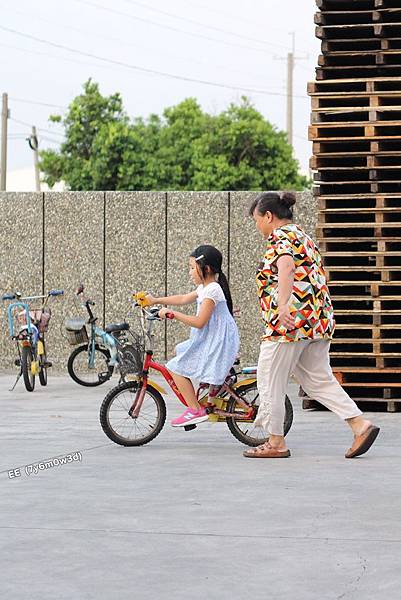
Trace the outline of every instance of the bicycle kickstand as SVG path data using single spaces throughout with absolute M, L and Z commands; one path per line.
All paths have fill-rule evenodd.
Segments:
M 21 369 L 12 388 L 8 391 L 13 392 L 22 374 L 22 369 Z

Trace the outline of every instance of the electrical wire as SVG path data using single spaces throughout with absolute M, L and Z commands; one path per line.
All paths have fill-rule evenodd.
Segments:
M 100 5 L 89 0 L 72 0 L 72 1 L 114 14 L 125 17 L 144 23 L 153 25 L 163 29 L 167 29 L 176 32 L 198 38 L 205 39 L 212 42 L 239 48 L 251 50 L 268 54 L 267 50 L 236 43 L 214 38 L 206 35 L 187 31 L 178 28 L 170 25 L 161 24 L 146 18 L 136 16 L 129 13 Z
M 178 20 L 199 26 L 236 37 L 242 39 L 253 42 L 260 43 L 264 45 L 273 46 L 288 49 L 288 45 L 286 46 L 279 44 L 268 42 L 265 40 L 260 40 L 256 38 L 252 38 L 238 33 L 229 31 L 225 29 L 206 24 L 192 19 L 163 10 L 157 8 L 151 7 L 143 3 L 136 0 L 122 0 L 122 1 L 131 5 L 138 6 L 165 16 L 171 17 Z
M 37 130 L 38 130 L 50 133 L 50 134 L 64 138 L 64 135 L 58 132 L 39 126 L 37 126 Z M 9 117 L 10 120 L 24 126 L 28 126 L 28 127 L 32 128 L 32 124 L 27 123 L 27 122 L 16 119 L 13 117 Z
M 246 86 L 238 86 L 188 77 L 147 68 L 103 57 L 90 53 L 78 50 L 74 48 L 39 38 L 35 36 L 21 32 L 11 28 L 0 25 L 1 30 L 44 44 L 71 52 L 80 55 L 89 57 L 104 62 L 137 71 L 168 78 L 221 88 L 247 92 L 269 96 L 286 96 L 286 94 L 275 92 L 269 92 L 268 90 L 251 88 Z M 308 96 L 293 96 L 295 97 L 308 99 Z
M 7 10 L 12 13 L 22 16 L 37 19 L 52 26 L 60 27 L 69 30 L 85 35 L 86 37 L 89 35 L 96 38 L 100 38 L 102 41 L 107 40 L 114 43 L 118 43 L 120 47 L 123 46 L 134 48 L 154 54 L 160 55 L 160 52 L 156 53 L 155 51 L 155 47 L 151 47 L 124 41 L 118 38 L 86 30 L 66 24 L 62 24 L 52 20 L 45 18 L 40 15 L 23 12 L 7 7 Z M 182 56 L 174 55 L 165 52 L 163 47 L 163 57 L 168 57 L 173 59 L 203 66 L 209 66 L 208 62 L 197 60 L 199 59 Z M 241 71 L 237 69 L 233 69 L 224 65 L 213 63 L 213 67 L 216 68 L 235 73 L 241 73 Z
M 39 101 L 36 101 L 28 99 L 18 98 L 13 96 L 9 96 L 9 99 L 15 102 L 25 103 L 35 105 L 53 108 L 58 108 L 63 110 L 67 110 L 69 108 L 68 107 L 55 104 L 52 104 Z M 30 52 L 30 49 L 26 51 Z

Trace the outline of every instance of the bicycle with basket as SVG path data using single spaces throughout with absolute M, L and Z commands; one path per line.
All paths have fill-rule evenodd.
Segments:
M 47 385 L 47 369 L 53 365 L 47 359 L 47 351 L 45 339 L 45 334 L 48 330 L 51 316 L 51 311 L 48 305 L 48 299 L 63 295 L 63 290 L 49 290 L 46 295 L 28 296 L 23 297 L 20 292 L 7 293 L 2 296 L 2 300 L 12 302 L 8 305 L 7 312 L 10 338 L 15 341 L 18 355 L 14 362 L 16 366 L 21 367 L 11 391 L 13 391 L 22 375 L 27 392 L 32 392 L 35 387 L 35 379 L 37 374 L 42 387 Z M 34 302 L 42 299 L 40 308 L 32 308 L 29 303 Z
M 125 381 L 130 375 L 134 375 L 139 372 L 142 366 L 142 354 L 143 342 L 142 338 L 130 330 L 130 325 L 126 322 L 108 324 L 104 329 L 97 325 L 98 318 L 93 314 L 94 301 L 84 296 L 84 285 L 80 284 L 75 293 L 81 308 L 86 310 L 88 318 L 70 318 L 66 320 L 65 325 L 69 343 L 75 347 L 68 358 L 67 369 L 71 378 L 80 385 L 87 387 L 95 387 L 101 385 L 110 379 L 117 369 L 120 376 L 120 382 Z

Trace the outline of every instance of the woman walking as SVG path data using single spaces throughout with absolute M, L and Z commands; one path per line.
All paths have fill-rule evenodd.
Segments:
M 334 412 L 350 426 L 354 434 L 353 444 L 345 454 L 345 458 L 352 458 L 365 453 L 374 442 L 380 429 L 364 418 L 361 412 L 333 375 L 329 361 L 329 349 L 335 326 L 333 310 L 320 253 L 313 241 L 299 226 L 293 223 L 293 206 L 296 200 L 293 193 L 266 192 L 259 195 L 253 202 L 249 211 L 255 222 L 257 228 L 267 242 L 267 248 L 257 274 L 258 295 L 265 331 L 261 345 L 257 373 L 257 380 L 260 397 L 260 406 L 255 424 L 264 427 L 269 437 L 264 444 L 244 452 L 244 456 L 250 458 L 283 458 L 291 456 L 283 434 L 286 390 L 290 376 L 294 375 L 306 393 Z

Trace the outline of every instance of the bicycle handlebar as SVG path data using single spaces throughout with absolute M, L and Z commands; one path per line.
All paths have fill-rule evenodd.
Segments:
M 43 295 L 39 295 L 23 297 L 20 292 L 12 293 L 7 293 L 2 296 L 3 301 L 9 300 L 13 300 L 17 299 L 23 301 L 27 301 L 47 298 L 51 296 L 56 297 L 54 296 L 59 296 L 64 295 L 64 290 L 56 289 L 52 289 L 47 294 Z

